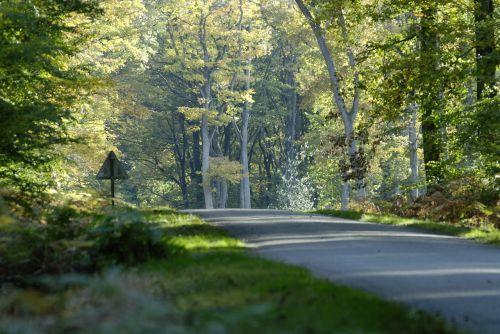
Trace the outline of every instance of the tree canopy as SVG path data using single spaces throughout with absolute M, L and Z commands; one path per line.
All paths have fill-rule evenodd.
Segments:
M 400 213 L 430 210 L 445 204 L 442 219 L 463 219 L 487 214 L 498 202 L 499 110 L 498 83 L 498 5 L 492 0 L 387 1 L 231 0 L 118 0 L 26 1 L 5 0 L 0 3 L 0 186 L 9 194 L 16 194 L 28 201 L 53 196 L 100 197 L 107 192 L 104 182 L 95 180 L 95 173 L 109 150 L 115 150 L 132 178 L 118 185 L 122 200 L 140 205 L 166 205 L 185 208 L 218 207 L 309 209 L 316 208 L 372 208 Z

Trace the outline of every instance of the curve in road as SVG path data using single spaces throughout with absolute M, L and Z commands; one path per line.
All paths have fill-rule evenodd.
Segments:
M 453 237 L 428 233 L 413 229 L 315 215 L 273 210 L 226 209 L 222 210 L 192 210 L 188 211 L 214 224 L 228 229 L 231 234 L 243 240 L 260 256 L 306 267 L 318 276 L 325 277 L 332 281 L 374 293 L 386 299 L 404 303 L 412 307 L 439 314 L 457 327 L 477 333 L 489 334 L 500 333 L 500 249 Z

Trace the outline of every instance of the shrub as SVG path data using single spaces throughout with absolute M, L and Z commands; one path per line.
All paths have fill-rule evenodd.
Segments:
M 421 219 L 428 219 L 436 221 L 445 221 L 455 223 L 466 223 L 472 225 L 492 225 L 500 229 L 500 212 L 498 207 L 488 207 L 474 197 L 458 196 L 437 191 L 427 196 L 422 196 L 413 203 L 409 203 L 399 198 L 395 200 L 389 210 L 389 212 L 400 216 L 409 217 L 413 217 Z
M 90 219 L 79 219 L 76 213 L 65 209 L 58 213 L 56 209 L 46 220 L 40 219 L 36 221 L 15 219 L 13 218 L 0 224 L 1 245 L 0 250 L 0 281 L 14 281 L 19 283 L 29 278 L 23 276 L 50 273 L 52 274 L 86 270 L 84 259 L 88 251 L 92 246 L 92 242 L 85 237 L 90 225 Z
M 130 266 L 150 259 L 168 256 L 177 248 L 170 244 L 165 233 L 165 227 L 159 223 L 147 222 L 141 213 L 126 211 L 99 215 L 93 214 L 68 207 L 60 207 L 53 210 L 45 217 L 36 221 L 15 219 L 0 212 L 0 282 L 10 281 L 19 284 L 26 284 L 31 276 L 43 274 L 59 274 L 73 272 L 92 272 L 103 268 L 109 265 L 119 265 Z
M 140 215 L 129 213 L 127 213 L 112 217 L 106 217 L 105 221 L 99 224 L 89 232 L 89 237 L 94 243 L 91 253 L 92 261 L 98 268 L 109 265 L 132 265 L 155 258 L 165 257 L 170 255 L 174 249 L 173 245 L 169 244 L 165 232 L 164 226 L 158 223 L 144 221 Z

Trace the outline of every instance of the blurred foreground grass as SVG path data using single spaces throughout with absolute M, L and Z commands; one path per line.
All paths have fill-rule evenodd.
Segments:
M 450 333 L 455 332 L 435 317 L 409 310 L 401 305 L 387 302 L 368 294 L 312 277 L 307 270 L 255 257 L 248 254 L 242 242 L 231 237 L 221 230 L 189 215 L 176 213 L 169 209 L 154 209 L 148 210 L 124 209 L 95 214 L 72 211 L 59 213 L 36 231 L 46 235 L 45 239 L 38 239 L 29 233 L 25 237 L 12 220 L 4 220 L 0 227 L 4 232 L 3 241 L 8 243 L 21 242 L 20 250 L 50 264 L 49 269 L 30 262 L 31 267 L 17 266 L 13 261 L 28 261 L 22 256 L 0 260 L 9 270 L 0 271 L 2 285 L 0 291 L 0 333 L 260 333 Z M 60 228 L 59 235 L 53 231 L 50 237 L 45 229 L 51 224 Z M 49 255 L 38 254 L 39 242 Z M 66 247 L 77 249 L 76 253 L 60 247 L 61 239 Z M 80 233 L 66 231 L 80 226 Z M 55 242 L 58 253 L 50 255 Z M 61 269 L 54 261 L 65 261 Z M 8 250 L 4 247 L 0 254 L 4 255 Z

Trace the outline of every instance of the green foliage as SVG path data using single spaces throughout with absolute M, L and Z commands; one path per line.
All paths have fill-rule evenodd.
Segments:
M 38 217 L 44 221 L 22 220 L 6 217 L 2 219 L 0 227 L 1 233 L 0 261 L 2 265 L 0 271 L 0 279 L 23 283 L 29 276 L 44 274 L 58 274 L 70 272 L 85 272 L 99 270 L 112 265 L 131 266 L 155 258 L 165 258 L 180 249 L 170 242 L 171 237 L 167 236 L 168 219 L 161 223 L 146 220 L 144 214 L 129 210 L 124 210 L 106 214 L 95 214 L 70 207 L 58 207 L 49 212 L 46 217 Z
M 463 159 L 466 165 L 474 164 L 480 174 L 482 170 L 486 173 L 493 175 L 498 174 L 499 170 L 498 156 L 500 151 L 500 140 L 498 132 L 500 125 L 498 114 L 500 107 L 500 95 L 490 98 L 486 98 L 473 104 L 463 113 L 457 116 L 456 122 L 460 129 L 456 144 L 459 157 Z
M 0 251 L 0 261 L 2 265 L 0 276 L 2 281 L 24 281 L 30 275 L 40 273 L 58 273 L 83 269 L 84 253 L 91 244 L 85 241 L 82 235 L 85 230 L 79 223 L 69 222 L 54 226 L 35 222 L 13 220 L 15 221 L 5 222 L 0 226 L 2 233 L 2 247 Z
M 67 125 L 71 118 L 71 109 L 80 92 L 87 86 L 88 80 L 83 70 L 69 65 L 70 57 L 77 52 L 79 43 L 85 36 L 77 36 L 79 29 L 69 22 L 69 17 L 94 17 L 99 14 L 95 1 L 52 1 L 3 1 L 0 10 L 0 46 L 0 118 L 2 122 L 0 126 L 0 186 L 9 186 L 28 195 L 45 189 L 49 186 L 55 157 L 54 145 L 68 143 Z
M 230 161 L 228 158 L 222 157 L 210 157 L 210 167 L 208 172 L 209 178 L 213 179 L 218 178 L 223 178 L 232 183 L 236 183 L 240 181 L 242 177 L 241 172 L 242 165 L 238 162 L 234 161 Z
M 111 149 L 121 152 L 132 179 L 119 184 L 119 192 L 128 201 L 141 205 L 202 206 L 200 117 L 207 116 L 211 143 L 208 175 L 215 189 L 228 188 L 228 206 L 237 206 L 242 167 L 237 163 L 241 152 L 241 112 L 246 106 L 250 109 L 248 153 L 253 207 L 267 207 L 277 202 L 279 186 L 291 157 L 306 141 L 310 148 L 300 173 L 307 171 L 319 207 L 339 207 L 342 180 L 352 183 L 363 173 L 369 202 L 404 202 L 409 207 L 410 190 L 441 192 L 450 202 L 438 209 L 423 204 L 414 214 L 449 220 L 490 220 L 478 207 L 490 208 L 498 204 L 498 102 L 496 78 L 491 77 L 492 68 L 499 65 L 495 48 L 481 58 L 477 51 L 491 49 L 491 32 L 498 22 L 498 11 L 484 14 L 479 23 L 471 4 L 464 0 L 452 1 L 305 1 L 315 18 L 323 25 L 326 41 L 335 61 L 341 89 L 347 106 L 353 102 L 354 92 L 359 88 L 361 104 L 355 127 L 360 154 L 351 157 L 347 155 L 342 123 L 335 109 L 322 56 L 300 12 L 286 1 L 266 1 L 260 4 L 250 1 L 163 1 L 119 0 L 31 1 L 3 1 L 0 10 L 0 187 L 8 187 L 12 193 L 9 200 L 25 207 L 25 214 L 38 215 L 34 208 L 66 196 L 99 197 L 107 189 L 94 176 L 102 160 L 99 152 Z M 418 182 L 410 178 L 408 136 L 410 127 L 408 106 L 417 109 L 416 128 L 426 128 L 417 137 Z M 340 12 L 345 20 L 345 31 L 339 26 Z M 356 87 L 352 76 L 356 70 L 360 76 Z M 349 63 L 349 51 L 355 56 L 355 65 Z M 429 150 L 434 152 L 432 161 L 427 161 Z M 350 168 L 357 161 L 362 168 Z
M 446 187 L 457 178 L 460 173 L 465 177 L 469 176 L 471 169 L 463 167 L 473 165 L 476 173 L 491 179 L 495 173 L 496 163 L 494 155 L 498 155 L 498 139 L 493 129 L 498 127 L 494 111 L 498 109 L 498 99 L 494 93 L 480 98 L 475 97 L 480 89 L 479 82 L 486 79 L 477 74 L 480 59 L 489 56 L 485 55 L 478 58 L 473 51 L 479 52 L 483 42 L 475 31 L 478 25 L 494 25 L 498 18 L 493 15 L 485 22 L 476 22 L 472 14 L 473 3 L 441 1 L 430 3 L 426 1 L 419 1 L 415 3 L 403 3 L 393 2 L 387 7 L 393 10 L 385 12 L 384 21 L 389 18 L 394 31 L 378 46 L 388 61 L 381 67 L 386 76 L 377 90 L 382 98 L 377 106 L 377 110 L 383 110 L 384 115 L 391 117 L 401 113 L 411 100 L 418 101 L 421 121 L 427 118 L 427 124 L 433 123 L 437 132 L 427 138 L 440 152 L 439 158 L 428 165 L 429 170 L 435 170 L 440 179 L 434 180 L 429 174 L 427 182 L 432 185 L 440 182 L 442 187 Z M 421 31 L 429 22 L 428 33 L 434 35 L 434 46 L 426 48 L 417 44 L 425 39 Z M 466 6 L 470 6 L 468 11 L 462 11 Z M 424 151 L 426 150 L 424 133 Z
M 167 258 L 172 252 L 174 247 L 168 244 L 165 235 L 164 226 L 158 223 L 145 221 L 141 215 L 131 212 L 127 212 L 117 215 L 109 216 L 105 218 L 104 222 L 98 224 L 89 231 L 89 239 L 93 241 L 93 246 L 89 253 L 98 268 L 101 268 L 114 265 L 134 265 L 155 258 Z

